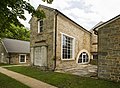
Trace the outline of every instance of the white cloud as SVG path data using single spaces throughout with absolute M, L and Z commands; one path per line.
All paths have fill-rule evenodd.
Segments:
M 51 7 L 52 7 L 59 10 L 64 14 L 69 17 L 76 22 L 82 26 L 89 30 L 91 28 L 100 21 L 106 21 L 110 19 L 119 14 L 120 14 L 120 0 L 54 0 L 52 4 L 47 4 L 46 2 L 42 2 L 42 0 L 30 0 L 30 3 L 36 8 L 37 8 L 39 4 L 45 5 Z M 27 21 L 25 22 L 28 22 L 29 18 L 30 20 L 30 15 L 28 15 L 26 14 Z M 27 26 L 28 27 L 27 23 L 24 23 L 26 27 Z
M 119 14 L 120 14 L 120 8 L 119 10 L 120 6 L 120 0 L 85 0 L 85 3 L 88 4 L 92 5 L 92 8 L 91 8 L 93 12 L 97 13 L 100 17 L 103 17 L 101 18 L 105 21 Z

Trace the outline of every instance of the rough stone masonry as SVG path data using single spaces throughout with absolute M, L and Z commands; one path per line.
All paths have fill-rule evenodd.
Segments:
M 120 17 L 116 17 L 118 18 L 115 18 L 111 20 L 105 25 L 99 28 L 98 33 L 98 50 L 99 54 L 98 59 L 98 76 L 99 78 L 103 78 L 116 81 L 120 81 Z

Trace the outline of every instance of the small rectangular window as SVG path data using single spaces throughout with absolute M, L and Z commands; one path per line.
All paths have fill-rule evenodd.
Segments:
M 38 23 L 38 33 L 43 32 L 43 20 L 39 20 Z
M 26 55 L 24 54 L 20 54 L 19 57 L 19 63 L 26 63 Z

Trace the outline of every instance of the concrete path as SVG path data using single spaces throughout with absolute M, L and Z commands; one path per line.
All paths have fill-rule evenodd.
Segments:
M 0 67 L 0 72 L 8 76 L 17 80 L 26 85 L 27 85 L 32 88 L 58 88 L 51 85 L 45 83 L 35 79 L 21 74 L 8 70 L 4 68 Z

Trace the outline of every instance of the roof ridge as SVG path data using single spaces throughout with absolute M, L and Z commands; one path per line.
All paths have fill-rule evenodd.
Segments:
M 13 40 L 20 41 L 27 42 L 31 42 L 29 41 L 21 40 L 9 38 L 4 38 L 2 40 L 6 39 Z

